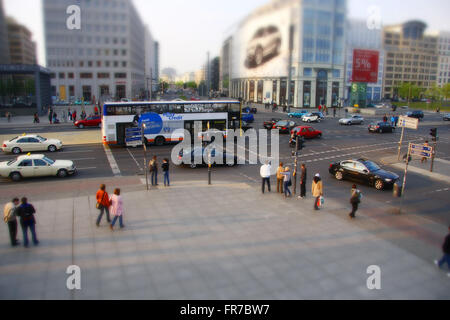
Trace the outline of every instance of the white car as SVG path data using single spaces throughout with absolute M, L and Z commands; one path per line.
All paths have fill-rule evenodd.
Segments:
M 318 115 L 314 115 L 311 113 L 309 113 L 302 116 L 302 121 L 308 123 L 316 122 L 320 122 L 321 120 L 319 116 Z
M 354 115 L 350 118 L 348 118 L 340 119 L 339 122 L 340 125 L 347 125 L 362 124 L 364 123 L 364 119 L 362 116 L 356 115 Z
M 55 152 L 62 149 L 63 145 L 61 141 L 56 139 L 47 139 L 42 137 L 38 135 L 25 135 L 18 137 L 14 138 L 8 141 L 4 141 L 2 147 L 3 151 L 15 154 L 19 154 L 24 152 L 39 151 L 44 151 Z
M 8 162 L 0 162 L 0 177 L 9 178 L 14 181 L 19 181 L 24 178 L 51 176 L 56 176 L 63 178 L 76 173 L 76 168 L 72 160 L 53 160 L 48 158 L 44 155 L 32 155 L 28 155 L 20 156 L 16 159 Z
M 281 34 L 279 30 L 276 26 L 269 26 L 258 29 L 255 33 L 252 39 L 249 41 L 247 49 L 247 63 L 252 66 L 257 67 L 262 64 L 266 61 L 270 59 L 279 55 L 281 47 Z

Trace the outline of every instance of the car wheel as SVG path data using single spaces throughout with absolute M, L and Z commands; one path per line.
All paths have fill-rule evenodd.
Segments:
M 80 129 L 84 129 L 85 126 L 83 124 L 79 124 L 78 127 Z
M 319 139 L 323 138 L 322 137 L 322 134 L 318 134 L 317 137 Z
M 21 174 L 17 172 L 14 172 L 10 174 L 11 181 L 12 179 L 15 182 L 17 182 L 21 180 L 22 178 Z
M 260 47 L 258 47 L 255 52 L 255 63 L 258 67 L 263 61 L 263 49 Z
M 384 182 L 381 180 L 379 179 L 375 181 L 375 188 L 378 190 L 383 190 L 384 186 Z
M 15 154 L 20 154 L 22 152 L 20 148 L 16 147 L 12 149 L 12 153 Z
M 68 176 L 68 174 L 67 170 L 63 169 L 62 169 L 58 171 L 57 176 L 60 178 L 64 178 Z
M 165 138 L 161 136 L 160 136 L 156 138 L 155 141 L 155 145 L 158 146 L 163 146 L 165 142 Z
M 336 180 L 341 181 L 343 180 L 343 176 L 342 172 L 338 171 L 337 171 L 335 175 Z
M 57 150 L 56 146 L 52 145 L 51 144 L 48 148 L 48 151 L 51 152 L 56 152 Z

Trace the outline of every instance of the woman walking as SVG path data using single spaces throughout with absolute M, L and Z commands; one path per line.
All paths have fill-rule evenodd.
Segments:
M 285 198 L 290 197 L 292 196 L 291 192 L 289 188 L 292 184 L 291 179 L 291 175 L 290 168 L 288 167 L 286 167 L 284 171 L 280 174 L 284 176 L 284 190 Z
M 102 184 L 96 194 L 96 198 L 97 202 L 96 207 L 100 212 L 96 222 L 97 227 L 99 227 L 102 218 L 104 214 L 106 210 L 107 223 L 111 223 L 110 214 L 109 210 L 110 204 L 108 193 L 106 191 L 106 185 Z
M 284 171 L 283 163 L 281 161 L 277 170 L 277 193 L 284 193 L 283 189 L 284 181 L 284 177 L 282 174 Z
M 170 186 L 169 169 L 169 161 L 166 157 L 163 161 L 162 168 L 164 175 L 164 186 L 168 187 Z
M 123 205 L 123 201 L 121 195 L 120 197 L 121 190 L 118 188 L 114 190 L 114 194 L 112 196 L 110 200 L 110 211 L 111 213 L 114 217 L 110 227 L 111 230 L 114 230 L 114 226 L 117 221 L 118 219 L 121 230 L 122 229 L 124 228 L 123 219 L 123 212 L 124 214 Z
M 323 186 L 321 178 L 319 173 L 317 173 L 314 178 L 313 180 L 312 187 L 312 194 L 315 200 L 314 204 L 314 208 L 315 210 L 319 210 L 318 202 L 320 201 L 320 197 L 323 196 Z
M 149 170 L 151 174 L 151 182 L 152 186 L 158 186 L 157 176 L 158 174 L 158 169 L 157 156 L 154 156 L 150 162 L 149 165 Z

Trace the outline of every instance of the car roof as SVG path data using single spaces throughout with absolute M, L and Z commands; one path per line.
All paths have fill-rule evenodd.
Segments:
M 36 138 L 40 135 L 34 134 L 25 134 L 27 135 L 22 135 L 17 137 L 16 139 L 26 138 L 31 137 Z
M 42 154 L 31 154 L 29 155 L 23 155 L 18 157 L 17 160 L 19 161 L 29 159 L 42 159 L 46 156 Z

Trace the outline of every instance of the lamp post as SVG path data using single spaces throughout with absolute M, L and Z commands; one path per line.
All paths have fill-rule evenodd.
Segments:
M 145 171 L 146 188 L 147 192 L 149 189 L 148 178 L 147 159 L 147 145 L 146 147 L 144 132 L 146 128 L 146 124 L 144 123 L 142 123 L 141 130 L 142 135 L 142 139 L 144 158 L 144 165 L 143 167 Z

